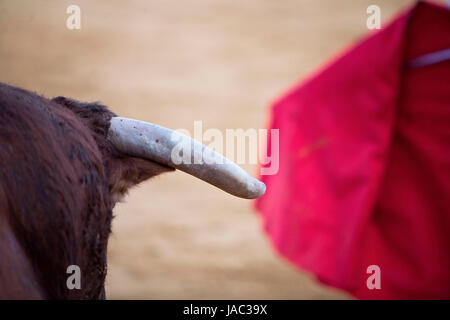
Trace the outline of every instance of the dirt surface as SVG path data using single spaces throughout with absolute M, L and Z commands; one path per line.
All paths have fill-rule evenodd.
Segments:
M 66 9 L 73 1 L 38 1 L 0 0 L 0 81 L 34 90 L 49 97 L 64 95 L 87 101 L 100 101 L 108 105 L 119 115 L 149 121 L 172 128 L 185 128 L 192 131 L 194 120 L 202 120 L 204 128 L 264 128 L 268 106 L 274 99 L 348 45 L 368 32 L 366 25 L 366 6 L 375 3 L 380 6 L 382 21 L 387 21 L 397 10 L 414 1 L 400 0 L 367 1 L 305 0 L 274 0 L 114 1 L 75 1 L 81 8 L 81 30 L 67 30 L 66 25 Z M 181 172 L 176 172 L 156 178 L 134 189 L 123 203 L 116 206 L 109 252 L 109 271 L 107 281 L 108 298 L 164 299 L 168 298 L 251 299 L 312 299 L 349 298 L 345 294 L 319 284 L 309 275 L 293 267 L 276 254 L 262 231 L 261 222 L 248 201 L 235 198 Z M 256 167 L 247 164 L 244 169 L 255 174 Z

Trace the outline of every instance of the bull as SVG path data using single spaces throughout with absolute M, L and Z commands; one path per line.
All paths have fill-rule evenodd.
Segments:
M 127 192 L 130 188 L 154 176 L 177 169 L 181 170 L 216 186 L 234 195 L 245 198 L 256 198 L 264 193 L 265 187 L 263 183 L 253 178 L 232 162 L 188 137 L 182 136 L 194 153 L 199 151 L 217 161 L 206 161 L 201 164 L 173 160 L 172 152 L 176 143 L 175 132 L 153 124 L 119 117 L 105 106 L 98 103 L 83 103 L 63 96 L 50 99 L 20 88 L 0 83 L 0 299 L 97 299 L 102 297 L 107 268 L 106 254 L 114 206 Z M 66 269 L 72 265 L 78 265 L 82 273 L 82 287 L 78 290 L 70 290 L 66 283 L 67 276 Z

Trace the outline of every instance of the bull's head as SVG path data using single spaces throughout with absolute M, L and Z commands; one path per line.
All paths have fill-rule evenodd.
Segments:
M 126 192 L 129 187 L 158 174 L 176 169 L 186 172 L 231 194 L 242 198 L 251 199 L 261 196 L 265 191 L 265 185 L 248 174 L 236 164 L 207 147 L 192 139 L 172 130 L 150 123 L 116 116 L 104 106 L 96 103 L 84 103 L 58 96 L 54 101 L 69 108 L 79 116 L 91 130 L 104 157 L 110 183 L 110 190 L 114 202 L 120 199 Z M 178 158 L 173 157 L 174 149 L 179 143 L 183 144 L 183 149 L 189 148 L 194 159 L 202 159 L 202 163 L 182 161 Z
M 133 186 L 163 172 L 179 169 L 216 186 L 234 195 L 245 198 L 256 198 L 264 193 L 265 185 L 249 175 L 235 164 L 190 138 L 181 136 L 171 130 L 148 123 L 118 117 L 106 107 L 96 103 L 84 103 L 62 97 L 54 98 L 51 102 L 28 91 L 0 83 L 0 145 L 4 146 L 0 155 L 0 241 L 0 297 L 76 299 L 83 298 L 90 299 L 100 297 L 107 271 L 106 256 L 114 204 Z M 69 290 L 66 284 L 66 269 L 72 265 L 77 265 L 83 273 L 83 285 L 81 290 Z M 194 156 L 194 163 L 188 163 L 186 157 L 176 158 L 176 150 L 180 146 Z

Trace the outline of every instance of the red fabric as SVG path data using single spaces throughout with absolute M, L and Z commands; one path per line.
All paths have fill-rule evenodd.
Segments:
M 273 105 L 270 128 L 279 129 L 279 170 L 277 174 L 260 177 L 267 184 L 267 193 L 256 201 L 256 207 L 262 215 L 265 229 L 277 250 L 298 267 L 311 271 L 324 283 L 343 289 L 361 299 L 417 299 L 450 298 L 450 61 L 412 70 L 403 67 L 410 58 L 450 47 L 450 11 L 442 7 L 421 2 L 380 31 L 368 37 L 300 86 L 296 87 Z M 381 289 L 368 290 L 366 283 L 368 276 L 367 267 L 371 265 L 379 265 L 381 273 Z

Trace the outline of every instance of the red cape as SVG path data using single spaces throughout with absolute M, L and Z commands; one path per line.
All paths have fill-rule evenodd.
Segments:
M 284 96 L 272 106 L 270 128 L 279 129 L 279 170 L 277 174 L 260 177 L 267 184 L 267 193 L 255 202 L 263 218 L 264 227 L 276 249 L 294 264 L 315 274 L 321 282 L 346 290 L 358 298 L 380 299 L 450 298 L 450 61 L 414 69 L 404 67 L 412 58 L 450 47 L 450 11 L 440 6 L 421 2 L 400 16 L 389 25 L 352 48 L 313 77 Z M 369 276 L 366 269 L 372 264 L 380 267 L 381 289 L 368 289 L 366 282 Z

